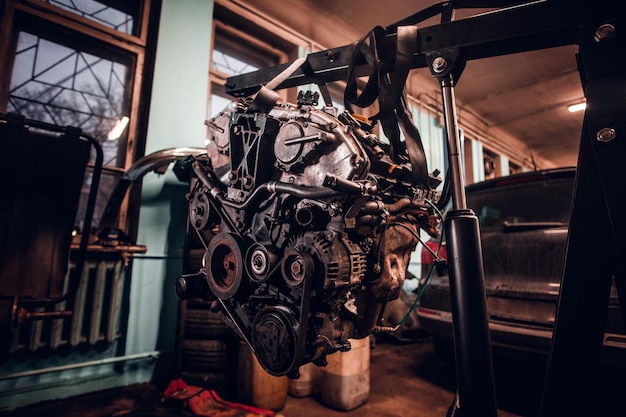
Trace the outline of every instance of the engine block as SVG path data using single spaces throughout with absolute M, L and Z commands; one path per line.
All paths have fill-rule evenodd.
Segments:
M 309 104 L 275 104 L 269 112 L 255 112 L 243 104 L 227 109 L 207 123 L 211 134 L 206 157 L 197 157 L 190 163 L 194 184 L 189 196 L 189 218 L 206 248 L 201 270 L 196 274 L 179 277 L 176 290 L 180 298 L 201 298 L 212 301 L 223 311 L 227 323 L 253 350 L 263 368 L 271 374 L 297 377 L 299 367 L 308 361 L 324 366 L 327 354 L 350 349 L 349 339 L 366 337 L 373 332 L 386 302 L 396 298 L 401 289 L 411 252 L 415 249 L 420 227 L 435 235 L 437 219 L 429 203 L 436 200 L 437 173 L 431 175 L 432 184 L 411 184 L 409 159 L 392 160 L 385 144 L 373 134 L 369 125 L 346 113 L 336 116 L 336 108 L 317 109 Z

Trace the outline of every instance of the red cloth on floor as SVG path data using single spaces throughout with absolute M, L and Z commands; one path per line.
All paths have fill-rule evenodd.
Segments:
M 223 399 L 213 390 L 187 385 L 181 378 L 171 381 L 164 394 L 164 401 L 181 403 L 183 407 L 187 408 L 192 411 L 195 415 L 211 417 L 274 417 L 275 413 L 273 411 L 261 409 L 243 404 L 227 401 Z

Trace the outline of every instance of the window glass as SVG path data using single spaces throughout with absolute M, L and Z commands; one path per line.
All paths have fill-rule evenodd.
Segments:
M 232 97 L 218 94 L 214 93 L 215 94 L 211 94 L 209 106 L 209 118 L 212 118 L 218 115 L 229 106 L 233 103 Z M 211 91 L 217 90 L 219 88 L 215 88 Z
M 102 145 L 105 156 L 104 165 L 122 166 L 124 161 L 118 158 L 119 139 L 124 135 L 124 129 L 114 130 L 116 126 L 122 126 L 128 122 L 128 112 L 125 94 L 129 68 L 123 64 L 51 41 L 27 32 L 20 32 L 9 91 L 8 111 L 21 114 L 28 118 L 61 126 L 74 126 L 95 137 Z
M 53 5 L 67 10 L 121 32 L 128 34 L 134 34 L 136 15 L 138 12 L 137 1 L 105 1 L 83 0 L 43 0 Z
M 266 26 L 258 24 L 260 20 L 251 21 L 244 14 L 240 14 L 235 11 L 239 6 L 230 7 L 215 3 L 213 23 L 214 35 L 211 56 L 210 79 L 211 87 L 207 117 L 211 118 L 218 114 L 233 102 L 233 97 L 226 93 L 224 87 L 229 77 L 250 73 L 263 68 L 271 67 L 288 61 L 288 53 L 292 51 L 294 46 L 282 38 L 279 32 L 275 32 Z
M 245 56 L 236 47 L 231 44 L 224 44 L 218 41 L 212 52 L 212 69 L 218 72 L 213 75 L 213 79 L 223 79 L 231 76 L 238 75 L 258 70 L 260 67 L 245 60 Z M 234 102 L 233 98 L 225 93 L 222 83 L 212 82 L 211 93 L 209 100 L 209 110 L 208 118 L 213 118 Z
M 478 217 L 480 225 L 482 231 L 501 231 L 505 221 L 512 224 L 543 222 L 554 222 L 568 224 L 573 190 L 573 178 L 569 179 L 558 179 L 547 181 L 535 181 L 528 183 L 497 187 L 468 193 L 467 199 L 469 207 L 473 209 Z
M 218 41 L 212 52 L 212 68 L 219 72 L 219 78 L 223 78 L 255 71 L 260 68 L 235 56 L 235 53 L 227 52 L 230 48 L 226 45 L 220 45 Z M 226 94 L 223 85 L 216 83 L 212 83 L 209 105 L 209 118 L 213 118 L 233 103 L 233 97 Z
M 215 69 L 229 76 L 237 75 L 254 71 L 260 68 L 237 58 L 227 52 L 216 49 L 214 49 L 212 55 L 212 64 Z

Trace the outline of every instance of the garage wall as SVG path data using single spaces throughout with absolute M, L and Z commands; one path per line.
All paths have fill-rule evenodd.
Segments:
M 156 57 L 152 101 L 150 109 L 146 154 L 167 148 L 182 147 L 202 147 L 204 143 L 204 122 L 206 117 L 213 0 L 165 0 L 163 4 Z M 147 245 L 147 254 L 135 258 L 133 267 L 128 335 L 126 349 L 128 355 L 153 350 L 172 352 L 175 344 L 177 309 L 178 303 L 174 292 L 176 278 L 181 274 L 187 204 L 185 197 L 188 184 L 180 183 L 169 169 L 164 175 L 149 174 L 143 181 L 137 242 Z
M 14 361 L 3 367 L 3 374 L 20 374 L 31 368 L 49 370 L 44 373 L 0 379 L 0 410 L 22 407 L 33 403 L 68 397 L 119 386 L 171 377 L 173 352 L 175 344 L 177 309 L 174 282 L 182 270 L 182 253 L 186 213 L 186 184 L 179 183 L 169 170 L 165 175 L 147 174 L 143 183 L 137 243 L 146 245 L 149 251 L 144 255 L 136 255 L 132 264 L 128 324 L 126 346 L 119 346 L 119 341 L 95 350 L 91 356 L 77 354 L 53 354 L 38 359 L 37 363 Z M 159 29 L 155 73 L 145 75 L 155 77 L 150 110 L 146 154 L 166 148 L 185 146 L 202 147 L 203 143 L 207 96 L 209 60 L 213 8 L 213 0 L 163 0 Z M 123 362 L 101 363 L 103 359 L 118 359 L 120 355 L 134 358 Z M 75 364 L 79 367 L 68 369 L 68 364 Z M 56 366 L 64 370 L 53 371 Z

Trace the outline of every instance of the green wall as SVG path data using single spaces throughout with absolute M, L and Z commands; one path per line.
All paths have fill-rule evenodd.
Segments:
M 155 64 L 153 90 L 149 118 L 146 154 L 163 149 L 177 147 L 202 147 L 204 143 L 204 123 L 206 116 L 213 0 L 163 0 Z M 133 264 L 129 323 L 126 354 L 131 354 L 154 350 L 172 351 L 175 346 L 175 338 L 177 311 L 177 301 L 174 290 L 175 280 L 181 272 L 187 207 L 185 197 L 188 185 L 178 181 L 169 169 L 164 175 L 148 174 L 143 181 L 137 243 L 146 245 L 148 249 L 146 255 L 135 258 Z

